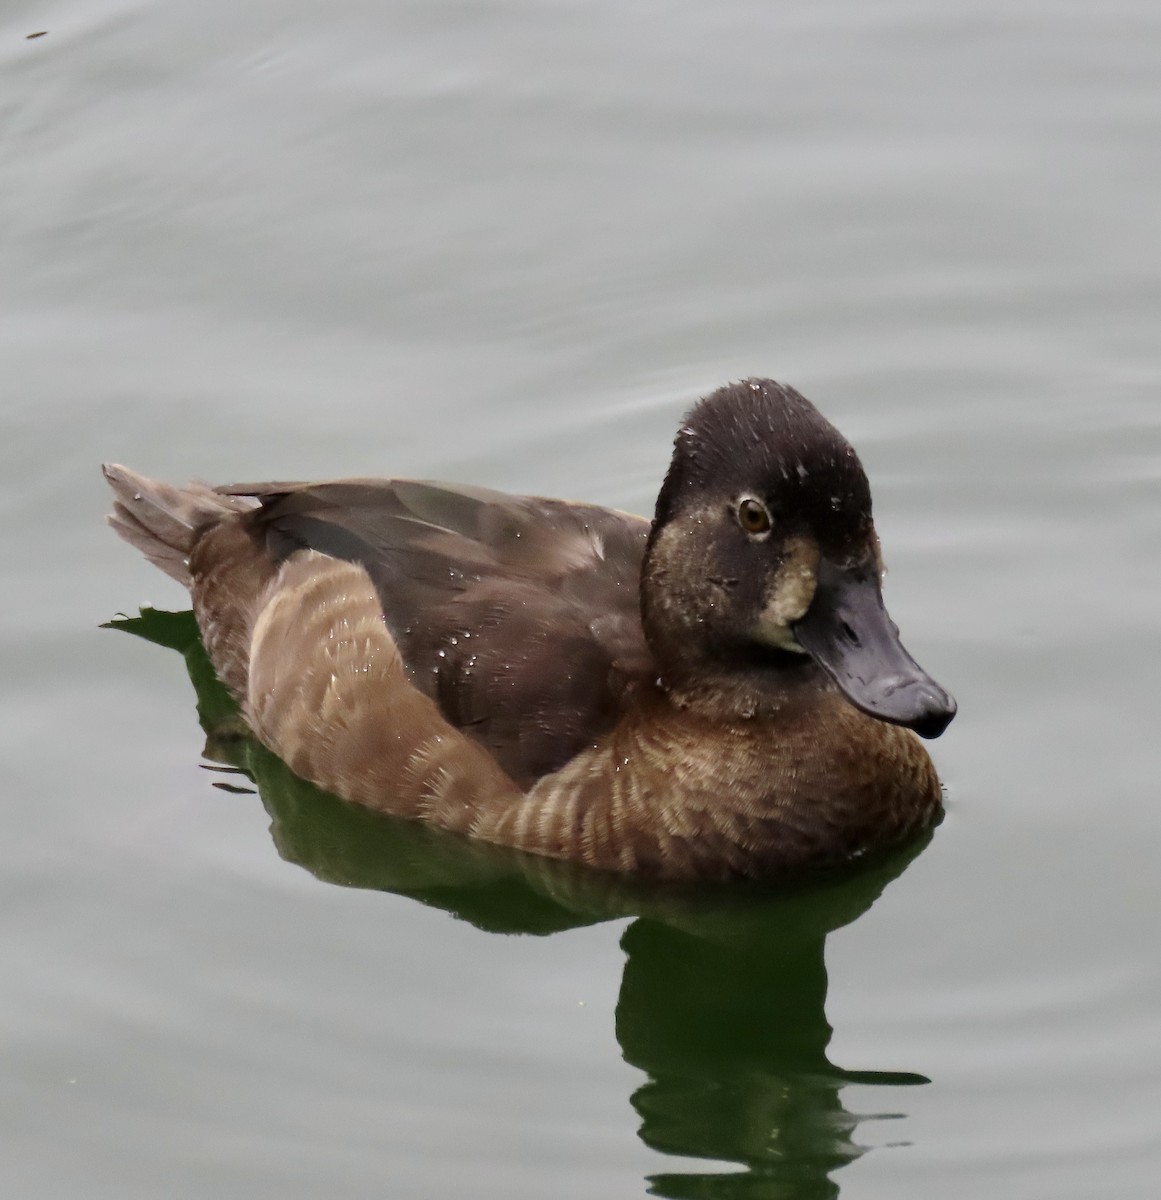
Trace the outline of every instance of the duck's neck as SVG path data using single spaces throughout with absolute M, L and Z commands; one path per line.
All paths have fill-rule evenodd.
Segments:
M 776 721 L 791 706 L 800 711 L 814 706 L 820 696 L 836 693 L 834 687 L 822 671 L 810 659 L 784 651 L 768 650 L 748 660 L 723 665 L 720 659 L 680 663 L 660 669 L 658 684 L 674 708 L 717 722 L 748 721 Z

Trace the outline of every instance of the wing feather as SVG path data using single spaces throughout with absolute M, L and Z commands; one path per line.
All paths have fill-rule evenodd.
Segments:
M 481 488 L 406 480 L 347 480 L 328 483 L 231 485 L 222 494 L 257 497 L 261 506 L 247 518 L 277 563 L 304 548 L 361 565 L 372 579 L 412 685 L 437 703 L 448 721 L 487 747 L 513 779 L 525 786 L 564 764 L 615 724 L 632 689 L 652 671 L 639 617 L 639 573 L 649 525 L 645 519 L 594 506 L 500 493 Z

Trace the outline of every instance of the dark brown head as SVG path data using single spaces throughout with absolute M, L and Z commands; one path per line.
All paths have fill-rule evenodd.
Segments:
M 855 705 L 872 716 L 937 737 L 955 714 L 955 702 L 907 654 L 883 605 L 880 588 L 882 566 L 872 516 L 869 484 L 856 454 L 839 432 L 798 392 L 768 379 L 751 379 L 719 389 L 692 408 L 677 435 L 672 463 L 661 490 L 645 559 L 642 583 L 643 624 L 666 686 L 687 693 L 709 679 L 725 695 L 732 677 L 746 682 L 735 693 L 744 697 L 767 681 L 772 689 L 809 656 Z

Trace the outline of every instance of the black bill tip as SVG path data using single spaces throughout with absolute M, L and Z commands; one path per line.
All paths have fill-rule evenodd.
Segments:
M 864 702 L 855 701 L 868 714 L 889 722 L 906 726 L 925 739 L 934 739 L 942 734 L 956 714 L 957 706 L 953 697 L 922 671 L 896 678 L 886 677 L 878 681 L 879 689 L 861 697 Z

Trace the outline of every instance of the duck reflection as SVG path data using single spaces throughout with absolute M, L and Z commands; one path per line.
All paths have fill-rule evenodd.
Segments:
M 734 914 L 735 928 L 713 919 L 707 927 L 642 918 L 628 927 L 622 942 L 627 958 L 617 1010 L 617 1037 L 626 1059 L 650 1077 L 633 1097 L 643 1140 L 657 1151 L 742 1164 L 747 1170 L 725 1174 L 665 1174 L 652 1178 L 654 1194 L 670 1197 L 834 1197 L 839 1191 L 830 1174 L 864 1152 L 854 1139 L 855 1128 L 863 1119 L 844 1108 L 839 1092 L 848 1084 L 904 1085 L 928 1082 L 923 1076 L 905 1073 L 849 1072 L 832 1065 L 826 1054 L 832 1031 L 824 1013 L 827 985 L 824 950 L 826 932 L 859 916 L 906 863 L 897 860 L 862 878 L 756 904 L 753 912 Z
M 116 621 L 114 626 L 183 652 L 194 685 L 211 765 L 253 782 L 271 818 L 272 835 L 280 855 L 330 883 L 395 892 L 451 913 L 487 931 L 545 934 L 620 917 L 635 916 L 621 939 L 626 961 L 616 1012 L 616 1035 L 625 1059 L 649 1078 L 632 1096 L 643 1142 L 663 1154 L 714 1161 L 716 1168 L 656 1174 L 649 1179 L 651 1194 L 675 1198 L 733 1198 L 815 1200 L 839 1196 L 833 1173 L 865 1151 L 854 1138 L 863 1116 L 845 1108 L 843 1089 L 850 1085 L 903 1086 L 928 1082 L 914 1073 L 845 1071 L 826 1055 L 832 1031 L 825 1014 L 827 983 L 824 950 L 827 933 L 857 919 L 923 848 L 931 834 L 887 858 L 781 889 L 743 885 L 722 888 L 647 885 L 475 842 L 342 802 L 301 781 L 250 736 L 201 649 L 192 615 L 144 610 L 141 617 Z

